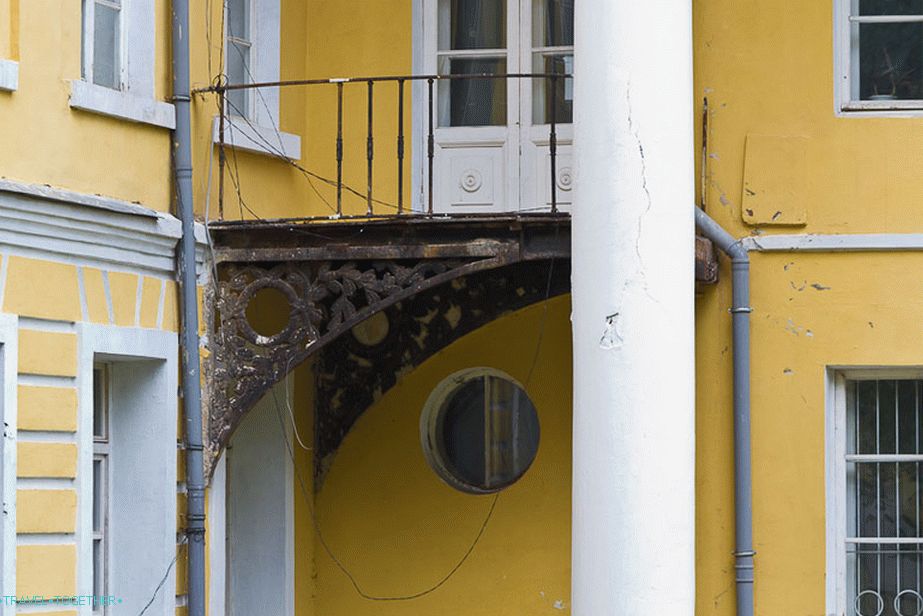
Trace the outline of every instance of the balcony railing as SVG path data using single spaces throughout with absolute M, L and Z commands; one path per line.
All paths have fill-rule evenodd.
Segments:
M 558 86 L 573 75 L 562 73 L 524 73 L 492 74 L 485 73 L 448 75 L 435 74 L 293 80 L 239 84 L 221 84 L 195 90 L 197 94 L 213 92 L 219 96 L 221 110 L 236 112 L 229 99 L 229 93 L 241 90 L 290 87 L 335 88 L 336 102 L 336 141 L 330 144 L 336 164 L 335 178 L 328 178 L 310 170 L 297 161 L 285 159 L 304 173 L 335 188 L 335 214 L 331 216 L 312 216 L 303 219 L 351 219 L 388 218 L 396 216 L 442 216 L 436 209 L 436 121 L 436 83 L 472 80 L 545 80 L 551 92 L 548 102 L 548 132 L 550 208 L 541 206 L 542 214 L 562 215 L 559 206 L 558 165 Z M 365 143 L 366 187 L 364 192 L 344 182 L 344 91 L 348 88 L 365 88 L 367 105 Z M 418 207 L 408 206 L 406 195 L 407 183 L 405 165 L 408 135 L 405 117 L 408 84 L 418 83 L 423 86 L 425 137 L 425 171 L 422 175 L 425 190 Z M 389 162 L 396 165 L 396 204 L 384 202 L 376 194 L 375 170 L 380 161 L 376 161 L 376 97 L 393 96 L 397 112 L 396 133 L 389 136 L 393 141 L 394 159 Z M 223 211 L 223 188 L 226 160 L 225 148 L 228 123 L 223 111 L 219 118 L 218 134 L 219 156 L 219 211 Z M 360 214 L 344 214 L 344 192 L 365 200 L 365 212 Z M 390 211 L 386 213 L 375 206 L 388 206 Z M 505 214 L 519 213 L 521 210 L 511 210 Z

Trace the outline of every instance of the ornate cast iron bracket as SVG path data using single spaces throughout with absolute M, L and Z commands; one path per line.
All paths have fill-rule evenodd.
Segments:
M 249 409 L 294 368 L 318 350 L 365 319 L 414 294 L 468 274 L 500 267 L 520 260 L 521 253 L 516 242 L 491 242 L 491 250 L 454 258 L 445 257 L 383 260 L 308 260 L 269 264 L 225 264 L 213 303 L 217 322 L 211 337 L 211 357 L 208 366 L 209 416 L 207 429 L 206 462 L 208 472 Z M 282 330 L 272 335 L 260 334 L 247 319 L 247 306 L 264 289 L 272 289 L 282 294 L 288 302 L 288 322 Z

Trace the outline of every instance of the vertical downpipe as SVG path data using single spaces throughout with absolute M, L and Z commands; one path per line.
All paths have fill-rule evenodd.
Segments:
M 750 305 L 750 261 L 748 253 L 741 243 L 721 227 L 700 208 L 695 208 L 696 223 L 700 232 L 732 259 L 732 299 L 733 372 L 735 484 L 735 556 L 737 616 L 754 616 L 754 587 L 755 569 L 752 531 L 751 410 L 750 322 L 752 309 Z
M 575 4 L 575 200 L 572 210 L 572 260 L 574 380 L 572 535 L 572 615 L 583 616 L 655 614 L 693 616 L 695 604 L 694 222 L 691 205 L 695 198 L 692 62 L 692 9 L 690 0 L 582 0 Z
M 191 141 L 189 24 L 189 0 L 173 0 L 172 10 L 173 90 L 176 121 L 173 142 L 177 207 L 182 227 L 182 235 L 178 259 L 180 276 L 182 315 L 182 382 L 185 434 L 187 497 L 188 585 L 188 616 L 205 616 L 205 514 L 202 417 L 195 250 Z

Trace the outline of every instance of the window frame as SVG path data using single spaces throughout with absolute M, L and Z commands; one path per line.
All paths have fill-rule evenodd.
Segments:
M 858 20 L 852 16 L 858 9 L 858 0 L 834 0 L 834 47 L 835 111 L 838 116 L 860 116 L 865 115 L 877 117 L 887 116 L 902 117 L 918 117 L 923 114 L 923 99 L 891 100 L 864 100 L 853 98 L 854 81 L 859 77 L 854 75 L 854 68 L 858 63 L 858 49 L 852 30 L 852 23 Z M 923 21 L 923 16 L 906 15 L 897 20 L 901 23 L 916 21 Z M 865 18 L 861 20 L 868 23 L 882 20 Z
M 848 498 L 846 453 L 847 449 L 847 381 L 878 380 L 923 380 L 923 367 L 911 366 L 907 367 L 855 368 L 827 368 L 827 396 L 825 429 L 826 539 L 826 614 L 845 614 L 849 608 L 847 594 L 848 587 L 846 554 Z
M 248 90 L 248 116 L 241 116 L 230 112 L 225 102 L 225 122 L 223 142 L 225 146 L 260 154 L 280 155 L 291 160 L 301 159 L 301 139 L 299 135 L 281 131 L 280 119 L 280 93 L 278 87 Z M 250 54 L 250 74 L 255 82 L 275 82 L 281 78 L 281 0 L 249 0 L 250 16 L 249 32 Z M 221 35 L 225 65 L 220 69 L 226 76 L 229 53 L 228 36 L 229 21 L 227 13 L 229 8 L 225 10 Z M 222 144 L 220 132 L 220 117 L 213 118 L 212 144 Z
M 81 76 L 84 81 L 98 87 L 104 87 L 116 91 L 124 91 L 129 89 L 128 72 L 128 61 L 125 40 L 126 13 L 132 0 L 83 0 L 82 49 L 82 58 Z M 118 35 L 117 48 L 113 52 L 119 58 L 118 73 L 118 87 L 112 88 L 96 83 L 94 79 L 95 69 L 93 60 L 95 41 L 95 12 L 98 4 L 102 4 L 118 9 Z
M 111 397 L 109 364 L 100 362 L 93 366 L 93 464 L 99 461 L 101 465 L 100 475 L 102 487 L 96 485 L 96 476 L 93 472 L 92 501 L 91 506 L 95 513 L 97 506 L 101 516 L 100 529 L 92 528 L 92 541 L 95 548 L 96 541 L 100 542 L 101 559 L 100 571 L 102 578 L 101 585 L 97 588 L 97 571 L 94 553 L 92 586 L 93 594 L 99 596 L 109 596 L 109 566 L 108 557 L 109 553 L 108 536 L 110 492 L 109 472 L 110 436 L 110 407 Z M 93 603 L 93 613 L 105 616 L 109 611 L 106 602 Z M 97 410 L 101 410 L 101 434 L 96 433 Z M 97 390 L 97 370 L 101 376 L 101 390 Z M 99 392 L 103 396 L 98 406 L 96 397 Z
M 157 25 L 154 0 L 120 0 L 119 30 L 120 60 L 120 88 L 116 89 L 94 83 L 92 77 L 93 27 L 93 17 L 97 0 L 82 0 L 81 47 L 81 77 L 70 81 L 70 97 L 69 104 L 71 108 L 124 120 L 171 129 L 175 128 L 175 110 L 173 104 L 155 98 L 156 45 Z
M 93 596 L 93 462 L 96 445 L 93 426 L 94 368 L 101 364 L 109 364 L 109 455 L 108 492 L 119 497 L 109 499 L 107 535 L 108 594 L 122 600 L 120 609 L 139 611 L 150 598 L 150 590 L 139 581 L 159 580 L 176 555 L 179 543 L 177 509 L 178 479 L 177 475 L 179 350 L 176 333 L 158 330 L 80 323 L 75 326 L 78 343 L 78 426 L 76 438 L 78 451 L 78 472 L 75 480 L 78 497 L 76 540 L 77 552 L 77 596 Z M 153 616 L 174 616 L 177 604 L 175 576 L 168 576 L 147 613 Z M 76 607 L 77 616 L 100 616 L 88 602 Z M 149 557 L 141 560 L 130 558 L 142 548 Z

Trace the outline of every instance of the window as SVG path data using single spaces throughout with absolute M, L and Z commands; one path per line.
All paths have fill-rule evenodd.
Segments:
M 260 82 L 274 82 L 280 80 L 280 0 L 227 0 L 225 27 L 225 71 L 228 83 L 237 84 Z M 290 159 L 298 159 L 301 155 L 300 136 L 280 131 L 279 119 L 279 87 L 267 88 L 231 90 L 227 93 L 225 105 L 226 115 L 224 143 L 229 146 L 253 152 L 280 155 Z M 220 143 L 219 118 L 215 117 L 213 127 L 213 143 Z
M 921 492 L 923 445 L 923 380 L 869 375 L 849 379 L 837 378 L 832 474 L 835 484 L 828 495 L 829 518 L 833 524 L 833 561 L 836 571 L 830 571 L 836 583 L 831 600 L 835 613 L 849 616 L 894 616 L 920 614 L 923 610 L 923 520 L 921 516 Z
M 556 193 L 558 205 L 569 206 L 572 181 L 571 154 L 573 102 L 573 80 L 542 78 L 476 78 L 439 79 L 435 94 L 435 147 L 434 207 L 441 212 L 496 212 L 545 209 L 551 206 L 550 120 L 553 111 L 557 135 Z M 424 60 L 416 66 L 419 72 L 442 75 L 573 74 L 574 0 L 422 0 Z M 418 109 L 428 110 L 426 83 L 417 88 Z M 421 186 L 427 186 L 428 160 L 418 155 Z M 419 113 L 418 135 L 428 135 L 428 113 Z M 427 144 L 421 141 L 418 152 L 427 152 Z
M 840 108 L 845 111 L 923 109 L 923 0 L 838 0 L 838 71 Z
M 81 323 L 76 326 L 79 349 L 78 389 L 79 396 L 78 469 L 77 592 L 80 596 L 100 595 L 116 598 L 115 607 L 98 604 L 80 605 L 77 614 L 85 616 L 122 613 L 139 614 L 154 597 L 145 615 L 172 616 L 176 612 L 175 576 L 163 577 L 177 553 L 178 534 L 177 521 L 177 337 L 167 332 Z
M 83 79 L 101 86 L 116 89 L 123 89 L 122 67 L 121 18 L 122 20 L 121 0 L 84 0 L 84 35 L 86 39 L 84 44 Z
M 424 452 L 433 469 L 450 485 L 466 492 L 477 493 L 496 492 L 511 485 L 521 478 L 535 459 L 539 441 L 538 413 L 524 390 L 506 375 L 489 369 L 473 369 L 452 375 L 436 388 L 427 403 L 421 421 L 422 440 Z
M 172 129 L 176 125 L 173 104 L 155 100 L 154 78 L 155 22 L 154 0 L 82 0 L 81 80 L 71 81 L 70 107 L 108 116 Z
M 94 445 L 93 449 L 92 498 L 92 554 L 93 580 L 92 584 L 93 594 L 98 597 L 108 596 L 107 536 L 109 513 L 109 456 L 110 452 L 109 433 L 109 395 L 108 366 L 104 364 L 93 367 L 93 433 Z M 94 604 L 94 613 L 105 614 L 107 609 L 104 603 Z
M 251 49 L 252 45 L 250 29 L 250 22 L 251 5 L 250 0 L 228 0 L 227 53 L 227 69 L 229 83 L 252 83 L 251 60 Z M 229 112 L 242 117 L 251 117 L 252 113 L 249 108 L 250 90 L 231 90 L 227 96 L 227 103 L 230 108 Z

